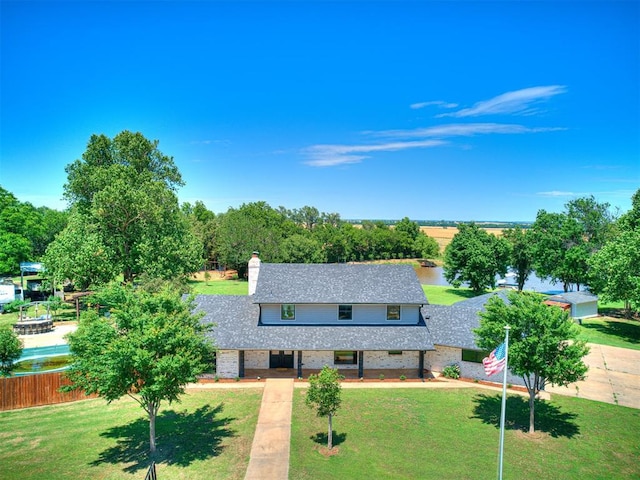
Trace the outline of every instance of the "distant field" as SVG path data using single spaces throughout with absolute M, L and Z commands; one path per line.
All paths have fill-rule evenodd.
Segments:
M 419 229 L 430 237 L 435 239 L 440 248 L 440 252 L 443 253 L 445 248 L 451 241 L 454 236 L 458 233 L 458 229 L 455 227 L 445 227 L 425 226 L 421 226 Z M 501 236 L 503 229 L 501 228 L 484 228 L 484 230 L 497 236 Z

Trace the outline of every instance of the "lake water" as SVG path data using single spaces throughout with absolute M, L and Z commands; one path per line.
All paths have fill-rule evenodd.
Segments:
M 416 273 L 421 284 L 429 285 L 451 286 L 445 279 L 442 267 L 415 267 Z M 540 279 L 533 272 L 525 283 L 524 290 L 549 293 L 563 293 L 562 285 L 558 284 L 555 285 L 548 281 Z

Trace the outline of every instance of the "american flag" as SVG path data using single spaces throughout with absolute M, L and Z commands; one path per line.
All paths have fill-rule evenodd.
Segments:
M 504 342 L 491 352 L 489 356 L 483 359 L 483 364 L 486 375 L 489 376 L 499 372 L 503 370 L 506 362 L 505 353 L 506 355 L 505 346 Z

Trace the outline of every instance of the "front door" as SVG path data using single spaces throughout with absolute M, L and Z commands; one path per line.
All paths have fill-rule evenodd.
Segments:
M 293 351 L 270 351 L 270 355 L 269 368 L 293 368 L 294 361 L 293 356 Z

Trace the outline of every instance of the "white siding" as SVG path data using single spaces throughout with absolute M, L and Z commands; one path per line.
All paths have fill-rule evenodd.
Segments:
M 579 304 L 572 304 L 572 308 L 571 315 L 574 318 L 585 318 L 597 316 L 598 312 L 597 301 Z
M 265 324 L 287 324 L 296 323 L 301 324 L 338 325 L 361 324 L 416 324 L 419 319 L 419 305 L 401 305 L 401 320 L 391 321 L 386 319 L 386 305 L 353 305 L 352 314 L 352 320 L 338 320 L 338 305 L 332 304 L 298 304 L 295 308 L 295 320 L 281 320 L 280 304 L 262 304 L 261 309 L 261 321 Z

